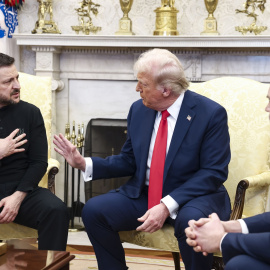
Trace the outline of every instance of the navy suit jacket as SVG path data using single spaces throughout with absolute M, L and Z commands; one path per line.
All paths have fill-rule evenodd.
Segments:
M 264 262 L 270 265 L 270 211 L 265 213 L 248 218 L 244 219 L 246 223 L 249 230 L 249 234 L 235 233 L 230 233 L 226 235 L 222 242 L 222 249 L 223 259 L 225 264 L 232 258 L 238 255 L 242 255 L 243 254 L 248 255 L 256 259 Z
M 207 200 L 207 196 L 221 192 L 226 192 L 223 183 L 227 179 L 228 171 L 228 164 L 230 160 L 230 154 L 229 137 L 227 121 L 227 114 L 224 108 L 217 103 L 205 97 L 188 90 L 185 93 L 165 162 L 164 173 L 163 196 L 170 195 L 181 207 L 195 198 L 203 197 Z M 93 163 L 93 180 L 102 178 L 106 178 L 126 176 L 131 176 L 130 180 L 120 188 L 120 192 L 131 198 L 138 198 L 145 185 L 145 180 L 149 147 L 156 115 L 156 111 L 143 105 L 142 100 L 138 100 L 132 104 L 128 116 L 127 139 L 119 155 L 111 156 L 104 159 L 97 157 L 92 157 Z M 224 207 L 224 201 L 216 203 L 210 201 L 207 203 L 196 203 L 196 207 L 209 215 L 209 205 L 214 204 L 222 211 Z

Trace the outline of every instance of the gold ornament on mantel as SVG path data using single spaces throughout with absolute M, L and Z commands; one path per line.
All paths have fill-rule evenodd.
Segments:
M 71 26 L 72 30 L 74 30 L 78 35 L 81 30 L 84 34 L 89 35 L 90 33 L 91 32 L 96 33 L 96 32 L 101 30 L 101 27 L 95 26 L 93 25 L 91 15 L 90 17 L 90 13 L 93 13 L 96 17 L 98 13 L 98 7 L 100 7 L 100 5 L 99 4 L 95 4 L 92 0 L 82 0 L 84 1 L 80 2 L 80 7 L 75 9 L 77 12 L 80 25 L 76 26 Z
M 116 32 L 115 35 L 134 35 L 134 33 L 132 31 L 132 22 L 130 18 L 128 17 L 128 13 L 130 12 L 133 2 L 133 0 L 120 0 L 121 9 L 123 13 L 123 17 L 120 19 L 119 24 L 119 31 Z
M 53 20 L 53 13 L 52 0 L 36 0 L 39 2 L 38 17 L 38 21 L 36 22 L 35 29 L 31 32 L 34 34 L 41 34 L 45 33 L 54 34 L 61 34 L 61 33 L 56 24 Z
M 161 7 L 157 8 L 154 12 L 156 12 L 156 28 L 153 35 L 172 36 L 179 35 L 179 33 L 177 30 L 177 13 L 179 12 L 174 6 L 175 0 L 161 0 Z
M 248 32 L 252 33 L 252 32 L 256 35 L 260 34 L 261 32 L 266 30 L 268 28 L 265 26 L 257 26 L 256 24 L 257 20 L 257 16 L 258 16 L 255 12 L 256 9 L 261 9 L 259 10 L 263 13 L 265 9 L 266 0 L 247 0 L 245 4 L 244 5 L 244 10 L 236 9 L 236 13 L 245 13 L 247 17 L 252 17 L 253 19 L 253 21 L 250 26 L 239 26 L 235 27 L 235 30 L 240 32 L 244 35 Z
M 213 14 L 216 9 L 218 2 L 218 0 L 204 0 L 205 5 L 208 12 L 208 17 L 205 19 L 204 24 L 204 31 L 200 34 L 203 35 L 219 35 L 219 33 L 217 30 L 217 22 Z

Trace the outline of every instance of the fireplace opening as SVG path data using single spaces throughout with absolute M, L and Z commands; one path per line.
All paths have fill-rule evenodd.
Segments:
M 87 125 L 85 137 L 84 157 L 100 157 L 104 158 L 111 155 L 115 155 L 119 154 L 124 143 L 126 139 L 127 125 L 127 119 L 108 119 L 99 118 L 95 119 L 91 119 Z M 101 179 L 93 181 L 85 182 L 85 201 L 95 196 L 106 193 L 111 190 L 119 187 L 127 181 L 129 177 L 119 177 L 121 178 Z

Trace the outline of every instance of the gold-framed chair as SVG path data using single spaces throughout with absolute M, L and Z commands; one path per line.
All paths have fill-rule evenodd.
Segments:
M 264 110 L 267 103 L 266 96 L 269 88 L 269 84 L 264 84 L 250 79 L 235 77 L 222 77 L 205 82 L 191 83 L 189 89 L 216 101 L 226 108 L 228 115 L 228 121 L 230 137 L 231 151 L 232 156 L 229 166 L 229 175 L 225 185 L 230 196 L 232 207 L 232 211 L 230 219 L 236 219 L 255 215 L 266 211 L 270 204 L 268 195 L 270 182 L 269 158 L 270 148 L 270 126 L 268 115 Z M 132 231 L 124 232 L 118 232 L 122 241 L 146 247 L 172 252 L 175 264 L 175 269 L 180 270 L 180 255 L 177 241 L 174 235 L 174 231 L 172 226 L 165 224 L 162 229 L 152 234 L 143 232 Z M 215 254 L 214 258 L 213 269 L 223 269 L 224 267 L 221 254 Z
M 19 80 L 21 87 L 21 99 L 37 106 L 41 111 L 44 120 L 46 131 L 47 138 L 48 142 L 48 167 L 46 173 L 38 185 L 48 189 L 55 194 L 55 175 L 58 173 L 60 164 L 57 160 L 51 158 L 51 146 L 52 138 L 51 140 L 52 120 L 52 81 L 50 77 L 35 76 L 23 73 L 19 73 Z M 0 224 L 0 240 L 16 239 L 21 238 L 37 238 L 37 231 L 31 228 L 26 227 L 12 222 L 13 223 L 7 224 Z

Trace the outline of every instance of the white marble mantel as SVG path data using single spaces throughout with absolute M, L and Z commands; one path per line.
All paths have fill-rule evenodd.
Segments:
M 73 71 L 65 69 L 69 66 L 67 58 L 71 58 L 73 62 L 80 61 L 85 62 L 88 57 L 85 57 L 86 54 L 93 59 L 99 64 L 98 71 L 105 59 L 105 55 L 115 55 L 115 58 L 107 57 L 107 61 L 111 63 L 119 62 L 120 67 L 128 63 L 127 69 L 120 68 L 120 73 L 114 64 L 115 69 L 108 72 L 106 63 L 101 71 L 95 72 L 91 76 L 91 68 L 87 74 L 84 70 L 81 78 L 114 79 L 120 79 L 133 80 L 132 67 L 134 61 L 139 54 L 150 48 L 167 48 L 173 51 L 179 58 L 185 68 L 187 77 L 193 81 L 205 81 L 220 76 L 241 76 L 250 78 L 264 82 L 269 82 L 270 44 L 270 36 L 228 36 L 177 36 L 173 37 L 157 36 L 106 36 L 98 35 L 44 34 L 38 35 L 21 33 L 19 34 L 14 34 L 17 44 L 22 47 L 31 49 L 36 55 L 35 71 L 36 75 L 51 76 L 54 78 L 54 90 L 58 90 L 63 89 L 63 83 L 59 77 L 74 76 Z M 74 54 L 79 57 L 74 58 Z M 84 57 L 80 58 L 83 53 Z
M 165 48 L 169 49 L 178 56 L 185 70 L 187 77 L 192 81 L 203 81 L 222 76 L 239 76 L 249 78 L 268 83 L 270 82 L 270 36 L 181 36 L 173 37 L 151 36 L 131 36 L 71 35 L 67 34 L 57 35 L 47 34 L 39 35 L 19 33 L 14 35 L 16 42 L 21 48 L 21 71 L 31 73 L 25 67 L 33 66 L 33 73 L 42 76 L 51 76 L 53 80 L 53 90 L 57 90 L 53 95 L 55 107 L 53 118 L 53 134 L 65 131 L 65 123 L 70 123 L 74 120 L 78 123 L 82 123 L 86 126 L 89 120 L 95 118 L 113 118 L 120 119 L 126 118 L 130 104 L 140 96 L 135 92 L 136 79 L 133 74 L 133 65 L 140 54 L 150 48 Z M 63 167 L 61 165 L 56 188 L 57 196 L 63 197 Z M 58 156 L 59 161 L 63 166 L 63 160 Z
M 147 48 L 151 47 L 174 48 L 242 48 L 240 49 L 249 48 L 265 48 L 270 50 L 270 36 L 202 36 L 177 36 L 173 37 L 155 36 L 109 36 L 63 35 L 58 35 L 49 34 L 45 35 L 21 34 L 14 34 L 14 36 L 17 40 L 17 44 L 25 46 L 29 45 L 32 46 L 46 46 L 69 47 L 90 47 L 119 48 Z

